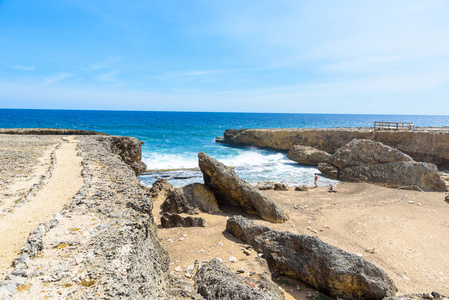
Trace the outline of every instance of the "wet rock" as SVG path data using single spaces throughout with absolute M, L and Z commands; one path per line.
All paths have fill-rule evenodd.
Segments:
M 206 222 L 204 218 L 187 216 L 189 217 L 183 217 L 177 214 L 175 214 L 165 213 L 161 218 L 161 223 L 164 228 L 179 227 L 205 227 Z
M 269 280 L 256 280 L 252 278 L 245 278 L 235 274 L 221 262 L 215 258 L 208 263 L 202 266 L 194 276 L 194 281 L 198 291 L 205 299 L 220 299 L 224 300 L 243 299 L 251 300 L 272 299 L 285 299 L 283 294 L 275 283 Z
M 297 186 L 295 187 L 295 191 L 308 191 L 308 187 L 304 185 L 300 185 L 302 186 Z
M 319 290 L 332 296 L 347 299 L 381 299 L 385 297 L 395 295 L 396 288 L 391 278 L 382 270 L 363 258 L 323 242 L 319 238 L 305 235 L 298 235 L 287 232 L 279 232 L 253 224 L 254 222 L 242 217 L 233 217 L 228 220 L 227 230 L 238 238 L 253 246 L 256 251 L 261 252 L 266 260 L 274 278 L 284 275 L 300 279 Z
M 150 194 L 154 201 L 160 201 L 160 200 L 164 201 L 168 196 L 174 189 L 174 188 L 167 180 L 160 178 L 158 178 L 153 184 L 151 189 L 150 190 Z
M 280 183 L 276 183 L 274 186 L 274 190 L 279 191 L 288 191 L 289 189 L 289 187 L 285 184 Z
M 248 213 L 253 213 L 257 214 L 267 221 L 278 223 L 283 223 L 288 219 L 288 215 L 270 199 L 264 195 L 245 181 L 239 178 L 234 171 L 223 164 L 212 158 L 203 152 L 198 153 L 199 161 L 199 166 L 203 174 L 205 185 L 211 189 L 215 195 L 217 201 L 230 204 L 234 206 L 240 206 Z
M 321 150 L 312 147 L 300 145 L 294 145 L 287 154 L 287 158 L 296 162 L 300 164 L 308 165 L 312 165 L 316 166 L 320 163 L 326 163 L 331 159 L 331 154 Z

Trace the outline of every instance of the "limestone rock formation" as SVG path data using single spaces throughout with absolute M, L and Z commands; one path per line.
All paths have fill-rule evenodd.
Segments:
M 316 166 L 320 163 L 326 163 L 331 159 L 331 154 L 321 150 L 312 147 L 300 145 L 295 145 L 287 152 L 287 158 L 296 162 L 300 164 L 308 165 L 312 165 Z
M 329 163 L 319 163 L 318 166 L 318 170 L 327 177 L 333 179 L 338 179 L 339 177 L 339 169 L 333 165 Z
M 273 189 L 277 191 L 288 191 L 289 189 L 288 185 L 280 183 L 277 183 L 275 184 Z
M 220 212 L 214 193 L 206 186 L 203 184 L 197 183 L 193 183 L 182 188 L 183 193 L 188 202 L 194 207 L 199 209 L 204 212 L 212 213 L 216 212 Z
M 389 187 L 416 186 L 426 191 L 446 191 L 446 187 L 443 181 L 439 176 L 437 168 L 434 164 L 413 161 L 411 157 L 403 153 L 398 150 L 374 141 L 355 139 L 336 151 L 330 160 L 331 164 L 320 164 L 319 169 L 323 174 L 334 179 L 336 174 L 339 180 L 355 182 L 366 182 L 378 184 Z
M 192 216 L 183 217 L 177 214 L 175 214 L 165 213 L 161 218 L 161 223 L 162 227 L 166 228 L 179 227 L 205 227 L 206 222 L 204 218 L 198 217 L 190 217 Z
M 228 219 L 227 231 L 253 246 L 256 251 L 262 252 L 274 277 L 284 275 L 298 278 L 321 291 L 334 297 L 346 299 L 382 299 L 389 296 L 394 296 L 397 290 L 393 281 L 385 272 L 363 258 L 323 242 L 316 237 L 293 234 L 289 232 L 279 232 L 260 225 L 256 225 L 251 221 L 239 216 Z
M 377 130 L 375 131 L 371 128 L 332 128 L 288 129 L 241 129 L 239 130 L 229 129 L 224 132 L 224 142 L 231 145 L 244 146 L 252 146 L 287 151 L 295 145 L 303 145 L 313 147 L 317 149 L 332 153 L 355 138 L 358 139 L 370 139 L 395 148 L 409 155 L 416 161 L 428 162 L 436 164 L 441 169 L 449 169 L 449 127 L 443 128 L 422 128 L 412 131 L 399 131 Z
M 146 164 L 141 161 L 142 155 L 141 146 L 143 142 L 134 137 L 112 136 L 99 136 L 98 139 L 103 142 L 108 146 L 110 151 L 120 156 L 125 163 L 135 172 L 136 176 L 141 175 L 146 169 Z
M 182 213 L 186 213 L 191 215 L 198 214 L 198 210 L 197 210 L 189 203 L 184 195 L 183 190 L 181 189 L 174 189 L 169 195 L 166 199 L 161 206 L 161 209 L 163 213 L 172 213 L 177 214 Z
M 257 214 L 267 221 L 278 223 L 285 222 L 288 218 L 287 214 L 269 198 L 265 196 L 257 189 L 253 187 L 245 181 L 239 178 L 234 171 L 223 164 L 212 158 L 203 152 L 198 153 L 199 161 L 199 166 L 203 174 L 205 185 L 211 189 L 215 195 L 217 201 L 230 204 L 234 206 L 241 206 L 246 212 Z
M 154 201 L 158 201 L 162 200 L 163 201 L 167 198 L 170 193 L 170 192 L 174 190 L 174 188 L 169 182 L 164 179 L 160 178 L 158 178 L 153 184 L 151 189 L 150 190 L 150 194 L 151 196 Z
M 355 139 L 338 149 L 333 155 L 330 162 L 335 166 L 339 168 L 344 168 L 358 166 L 368 166 L 376 164 L 383 164 L 393 162 L 413 161 L 411 157 L 394 148 L 385 145 L 379 142 L 365 139 Z
M 243 277 L 233 274 L 229 268 L 222 262 L 219 259 L 215 258 L 208 263 L 202 266 L 197 272 L 194 277 L 195 284 L 197 287 L 199 293 L 206 299 L 215 299 L 232 300 L 236 299 L 259 300 L 265 299 L 270 300 L 285 299 L 283 294 L 276 284 L 269 280 L 258 280 L 248 277 Z
M 196 214 L 198 213 L 198 209 L 204 212 L 212 213 L 221 211 L 220 210 L 214 195 L 210 189 L 206 186 L 202 184 L 198 183 L 194 183 L 186 186 L 182 188 L 176 189 L 170 192 L 170 193 L 161 206 L 162 212 L 175 213 L 181 213 Z

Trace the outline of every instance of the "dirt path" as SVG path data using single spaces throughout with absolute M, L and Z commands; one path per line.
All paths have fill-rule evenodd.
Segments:
M 14 208 L 12 212 L 0 218 L 0 275 L 2 279 L 10 267 L 12 261 L 18 255 L 20 250 L 26 243 L 29 233 L 36 228 L 39 224 L 52 218 L 56 212 L 60 211 L 64 205 L 70 202 L 83 185 L 83 179 L 81 175 L 81 157 L 78 157 L 76 148 L 77 143 L 72 137 L 63 142 L 61 147 L 55 151 L 56 159 L 55 167 L 52 172 L 52 176 L 39 192 L 27 202 L 20 206 Z

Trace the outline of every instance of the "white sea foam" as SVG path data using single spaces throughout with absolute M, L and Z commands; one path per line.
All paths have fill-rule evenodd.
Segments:
M 231 153 L 212 155 L 212 156 L 226 165 L 235 167 L 235 172 L 243 179 L 253 184 L 268 182 L 282 182 L 291 186 L 303 184 L 313 186 L 314 173 L 319 173 L 316 167 L 301 166 L 286 158 L 286 154 L 257 149 L 239 149 Z M 151 170 L 181 169 L 186 168 L 198 168 L 198 159 L 196 153 L 173 154 L 149 153 L 144 156 L 144 161 Z M 175 176 L 171 173 L 164 173 L 166 178 L 176 186 L 182 186 L 189 183 L 202 181 L 201 173 L 187 179 L 177 179 L 174 177 L 188 177 L 193 175 L 191 171 L 178 171 Z M 321 186 L 326 186 L 330 184 L 335 184 L 338 182 L 320 176 L 318 183 Z M 152 174 L 144 180 L 145 184 L 151 184 L 162 172 Z

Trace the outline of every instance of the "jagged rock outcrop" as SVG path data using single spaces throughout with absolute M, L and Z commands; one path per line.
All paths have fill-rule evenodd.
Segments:
M 222 262 L 219 259 L 215 258 L 208 263 L 202 266 L 197 272 L 194 277 L 195 284 L 199 293 L 206 299 L 234 300 L 235 299 L 258 300 L 264 299 L 269 300 L 286 299 L 277 285 L 270 280 L 258 280 L 248 277 L 243 277 L 233 274 L 229 268 Z
M 168 196 L 175 188 L 166 180 L 161 178 L 158 178 L 153 184 L 151 189 L 150 190 L 150 194 L 153 200 L 156 201 L 164 201 Z
M 409 155 L 416 161 L 428 162 L 436 164 L 441 169 L 449 169 L 449 127 L 436 129 L 430 128 L 422 128 L 411 131 L 395 131 L 377 130 L 375 131 L 371 128 L 330 128 L 298 129 L 229 129 L 224 132 L 224 142 L 231 145 L 242 146 L 254 146 L 278 150 L 287 151 L 295 145 L 301 145 L 308 146 L 331 153 L 333 153 L 338 149 L 354 139 L 368 139 L 380 142 L 391 147 L 393 147 Z
M 135 172 L 136 176 L 141 175 L 146 169 L 146 164 L 141 161 L 142 157 L 142 153 L 141 146 L 143 142 L 134 137 L 112 136 L 108 136 L 104 137 L 98 137 L 99 140 L 106 143 L 112 153 L 119 155 L 124 162 Z
M 191 215 L 198 214 L 198 210 L 189 203 L 184 195 L 183 190 L 181 189 L 174 189 L 169 195 L 166 199 L 161 206 L 161 209 L 163 213 L 174 213 L 172 214 L 186 213 Z
M 319 163 L 318 166 L 318 170 L 327 177 L 333 179 L 338 179 L 339 177 L 339 169 L 331 164 L 329 163 Z
M 298 235 L 287 232 L 279 232 L 264 226 L 256 225 L 251 221 L 240 216 L 236 216 L 228 219 L 227 230 L 238 238 L 253 246 L 256 251 L 262 252 L 274 277 L 282 275 L 290 276 L 301 280 L 323 292 L 335 297 L 347 299 L 382 299 L 389 296 L 394 296 L 396 292 L 395 284 L 385 272 L 363 258 L 323 242 L 316 237 L 304 235 Z
M 220 211 L 217 202 L 213 193 L 208 187 L 202 184 L 198 183 L 194 183 L 186 186 L 182 188 L 176 189 L 170 192 L 168 196 L 161 206 L 162 212 L 175 213 L 181 213 L 196 214 L 198 213 L 198 209 L 204 212 L 212 213 Z
M 204 212 L 211 213 L 220 212 L 214 193 L 206 186 L 203 184 L 198 183 L 194 183 L 186 186 L 182 188 L 183 194 L 188 202 L 194 207 L 199 209 Z
M 12 296 L 22 299 L 46 298 L 101 299 L 201 299 L 192 286 L 171 276 L 169 270 L 169 256 L 157 236 L 152 213 L 153 201 L 148 190 L 142 186 L 134 171 L 117 155 L 111 152 L 109 141 L 102 136 L 77 136 L 79 155 L 83 158 L 82 165 L 83 186 L 70 203 L 53 220 L 41 224 L 31 235 L 20 256 L 14 262 L 14 270 L 8 274 L 8 278 L 0 283 L 0 298 L 8 299 Z
M 285 222 L 288 218 L 287 214 L 269 198 L 264 195 L 258 190 L 240 178 L 234 171 L 203 152 L 198 153 L 199 161 L 199 166 L 203 174 L 205 185 L 211 189 L 215 195 L 217 201 L 230 204 L 234 206 L 241 206 L 246 212 L 257 214 L 267 221 L 278 223 Z
M 319 169 L 323 174 L 334 179 L 337 172 L 338 179 L 345 181 L 358 182 L 368 182 L 390 187 L 417 186 L 423 190 L 428 191 L 446 191 L 446 185 L 440 177 L 437 168 L 434 164 L 413 161 L 411 157 L 403 153 L 398 150 L 374 141 L 368 140 L 355 139 L 333 153 L 330 161 L 331 165 L 327 164 L 326 165 L 320 164 Z
M 317 166 L 320 163 L 326 163 L 331 159 L 331 154 L 321 150 L 312 147 L 300 145 L 295 145 L 287 152 L 287 158 L 296 162 L 300 164 Z
M 166 228 L 179 227 L 205 227 L 206 222 L 204 218 L 198 217 L 190 217 L 192 216 L 183 217 L 177 214 L 165 213 L 161 218 L 161 223 L 162 227 Z

